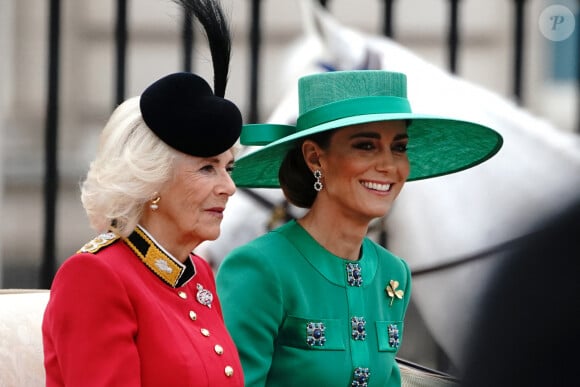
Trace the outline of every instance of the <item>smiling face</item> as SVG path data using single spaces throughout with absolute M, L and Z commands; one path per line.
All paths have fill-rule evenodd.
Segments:
M 162 245 L 178 258 L 183 256 L 182 250 L 189 251 L 202 242 L 208 240 L 215 240 L 219 235 L 224 210 L 229 197 L 234 194 L 236 188 L 230 176 L 234 162 L 234 153 L 232 149 L 214 157 L 204 158 L 180 154 L 176 159 L 173 177 L 159 193 L 160 199 L 157 210 L 153 211 L 146 205 L 141 223 Z
M 374 218 L 381 217 L 389 211 L 409 175 L 410 167 L 406 152 L 408 139 L 405 121 L 385 121 L 355 125 L 338 129 L 331 136 L 327 149 L 321 149 L 315 142 L 305 141 L 302 151 L 311 170 L 319 169 L 322 173 L 322 181 L 324 188 L 318 194 L 315 202 L 323 201 L 325 211 L 330 211 L 367 222 Z

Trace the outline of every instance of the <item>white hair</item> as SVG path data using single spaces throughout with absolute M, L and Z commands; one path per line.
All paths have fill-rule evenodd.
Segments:
M 125 101 L 115 109 L 101 134 L 99 146 L 96 157 L 91 163 L 86 178 L 81 184 L 81 200 L 92 228 L 99 232 L 113 231 L 121 236 L 128 236 L 135 228 L 142 214 L 144 205 L 151 200 L 166 182 L 172 177 L 174 162 L 179 153 L 165 143 L 150 130 L 143 120 L 139 106 L 139 97 L 134 97 Z

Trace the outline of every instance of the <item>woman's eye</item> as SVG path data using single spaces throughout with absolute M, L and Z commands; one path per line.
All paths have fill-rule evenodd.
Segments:
M 211 165 L 206 165 L 201 168 L 201 170 L 206 172 L 210 172 L 214 170 L 214 166 L 210 164 Z
M 364 150 L 371 150 L 375 148 L 374 144 L 371 142 L 362 142 L 360 143 L 356 143 L 354 144 L 354 148 Z
M 399 152 L 404 153 L 408 150 L 407 149 L 408 144 L 406 143 L 398 143 L 393 145 L 393 150 Z
M 235 168 L 235 166 L 231 165 L 233 166 L 230 166 L 226 167 L 226 169 L 227 173 L 231 175 L 233 172 Z

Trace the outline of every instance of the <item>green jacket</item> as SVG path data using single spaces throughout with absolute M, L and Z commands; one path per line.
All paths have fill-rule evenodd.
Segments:
M 246 386 L 367 386 L 401 386 L 401 379 L 395 357 L 402 339 L 403 321 L 411 291 L 411 272 L 405 262 L 368 238 L 363 240 L 361 260 L 354 262 L 335 256 L 322 247 L 295 221 L 290 222 L 232 251 L 221 264 L 217 276 L 217 290 L 222 307 L 226 324 L 238 348 L 244 371 Z M 391 297 L 386 289 L 392 279 L 399 282 L 398 288 L 391 282 Z

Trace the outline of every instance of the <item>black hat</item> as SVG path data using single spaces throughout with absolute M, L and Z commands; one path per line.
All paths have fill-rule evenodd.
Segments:
M 178 72 L 166 76 L 158 80 L 146 88 L 140 99 L 140 108 L 143 119 L 150 129 L 163 141 L 174 149 L 193 156 L 208 157 L 217 155 L 227 150 L 236 142 L 240 135 L 242 123 L 242 116 L 236 105 L 227 99 L 214 95 L 211 88 L 205 80 L 199 76 L 189 72 Z

